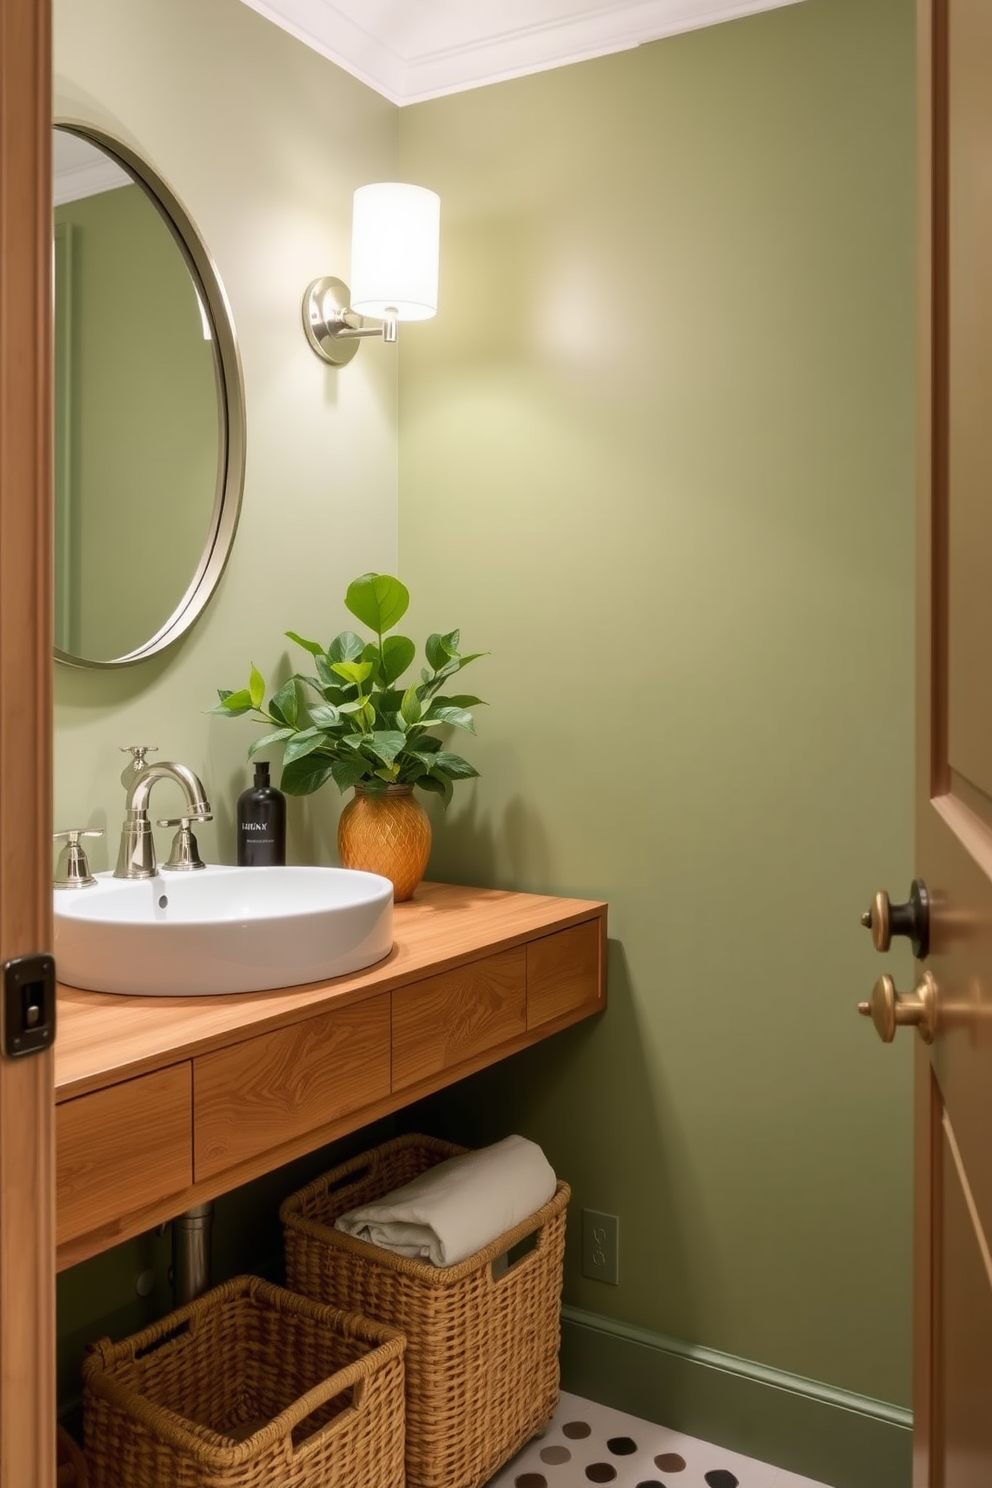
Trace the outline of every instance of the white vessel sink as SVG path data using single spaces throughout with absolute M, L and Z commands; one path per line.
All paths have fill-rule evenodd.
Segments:
M 392 948 L 392 884 L 376 874 L 341 869 L 303 866 L 248 868 L 210 866 L 188 873 L 162 872 L 152 879 L 126 880 L 98 873 L 96 886 L 75 890 L 53 890 L 56 975 L 61 982 L 91 990 L 132 995 L 181 996 L 252 992 L 319 981 L 359 970 L 387 956 Z

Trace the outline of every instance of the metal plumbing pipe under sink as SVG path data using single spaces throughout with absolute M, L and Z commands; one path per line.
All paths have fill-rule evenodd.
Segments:
M 172 1282 L 174 1306 L 178 1307 L 194 1300 L 211 1287 L 212 1261 L 211 1246 L 214 1203 L 210 1201 L 193 1207 L 171 1221 L 172 1235 Z

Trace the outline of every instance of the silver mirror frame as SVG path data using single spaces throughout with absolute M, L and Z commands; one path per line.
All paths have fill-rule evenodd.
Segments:
M 55 118 L 52 126 L 87 140 L 112 157 L 143 187 L 172 234 L 196 286 L 213 331 L 218 399 L 220 452 L 217 481 L 208 534 L 198 565 L 185 591 L 169 618 L 147 642 L 125 655 L 107 661 L 85 659 L 55 648 L 55 660 L 76 668 L 104 670 L 132 665 L 154 656 L 175 642 L 193 625 L 213 595 L 230 555 L 241 510 L 246 460 L 246 409 L 241 361 L 230 304 L 212 256 L 180 200 L 156 171 L 127 144 L 93 125 L 73 119 Z

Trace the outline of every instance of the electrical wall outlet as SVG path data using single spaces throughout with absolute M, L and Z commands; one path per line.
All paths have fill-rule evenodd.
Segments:
M 619 1217 L 591 1210 L 583 1209 L 582 1214 L 582 1274 L 586 1277 L 615 1285 L 619 1284 Z

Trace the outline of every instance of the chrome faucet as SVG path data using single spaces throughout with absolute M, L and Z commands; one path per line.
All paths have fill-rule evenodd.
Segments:
M 132 777 L 128 785 L 118 858 L 114 873 L 116 878 L 135 879 L 150 878 L 157 874 L 154 840 L 148 815 L 148 806 L 151 789 L 159 780 L 170 779 L 179 785 L 185 797 L 186 807 L 182 817 L 183 822 L 212 820 L 212 810 L 203 786 L 197 776 L 185 766 L 174 762 L 145 763 Z

